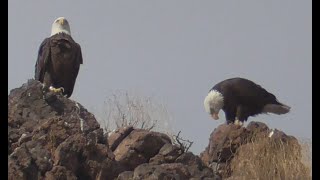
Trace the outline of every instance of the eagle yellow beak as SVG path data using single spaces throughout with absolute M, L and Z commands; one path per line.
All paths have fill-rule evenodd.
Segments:
M 211 115 L 214 120 L 218 120 L 219 118 L 218 113 L 214 113 Z

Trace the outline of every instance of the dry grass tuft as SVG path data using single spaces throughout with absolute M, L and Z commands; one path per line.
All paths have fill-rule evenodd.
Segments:
M 249 143 L 242 145 L 237 151 L 233 160 L 232 160 L 230 165 L 232 173 L 232 177 L 238 179 L 272 179 L 277 180 L 290 179 L 305 179 L 303 180 L 311 179 L 310 173 L 310 169 L 302 163 L 302 158 L 301 147 L 296 139 L 291 139 L 287 142 L 279 139 L 275 139 L 266 137 L 256 137 Z
M 310 139 L 303 138 L 299 138 L 299 142 L 301 146 L 302 150 L 301 148 L 302 158 L 302 162 L 305 166 L 309 168 L 311 172 L 309 173 L 312 174 L 312 140 Z

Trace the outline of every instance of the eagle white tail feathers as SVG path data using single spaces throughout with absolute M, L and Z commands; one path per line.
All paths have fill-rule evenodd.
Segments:
M 268 104 L 266 105 L 265 105 L 262 111 L 266 113 L 270 113 L 279 114 L 277 115 L 288 113 L 290 111 L 291 107 L 288 106 L 283 104 L 278 104 L 280 105 L 274 104 Z

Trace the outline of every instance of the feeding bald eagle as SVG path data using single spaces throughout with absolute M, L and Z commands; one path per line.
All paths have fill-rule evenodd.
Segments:
M 38 56 L 35 67 L 35 79 L 43 83 L 45 91 L 48 90 L 55 92 L 61 92 L 69 98 L 72 94 L 77 76 L 79 71 L 80 66 L 83 62 L 82 56 L 81 49 L 80 45 L 74 41 L 71 35 L 70 27 L 68 21 L 63 17 L 59 17 L 54 21 L 52 25 L 51 36 L 45 39 L 41 44 L 38 52 Z
M 243 122 L 247 120 L 249 116 L 253 116 L 264 113 L 284 114 L 290 112 L 290 107 L 279 102 L 275 96 L 267 91 L 259 85 L 249 80 L 242 78 L 231 78 L 218 83 L 210 90 L 204 101 L 204 105 L 205 109 L 215 120 L 219 119 L 218 114 L 221 108 L 225 113 L 226 120 L 228 124 L 233 123 L 242 125 Z

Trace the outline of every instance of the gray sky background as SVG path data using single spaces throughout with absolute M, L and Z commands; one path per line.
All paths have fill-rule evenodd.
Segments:
M 173 0 L 152 1 L 148 0 L 124 1 L 40 1 L 10 0 L 8 5 L 8 79 L 8 94 L 11 89 L 19 87 L 29 79 L 34 77 L 34 67 L 39 46 L 43 39 L 50 36 L 52 22 L 58 17 L 63 16 L 69 20 L 72 36 L 81 45 L 84 62 L 80 69 L 72 99 L 77 101 L 97 116 L 101 116 L 105 99 L 116 90 L 136 92 L 144 96 L 152 96 L 165 105 L 170 112 L 174 121 L 171 126 L 177 133 L 180 129 L 183 137 L 195 142 L 190 150 L 197 154 L 203 151 L 208 144 L 210 133 L 219 125 L 225 122 L 224 112 L 220 112 L 220 121 L 213 121 L 203 108 L 203 100 L 212 86 L 222 80 L 237 76 L 247 78 L 256 82 L 277 96 L 280 101 L 292 107 L 292 111 L 285 115 L 261 115 L 249 118 L 249 121 L 264 121 L 269 127 L 280 129 L 290 135 L 311 139 L 312 129 L 312 70 L 312 29 L 311 0 L 270 0 L 266 1 L 248 0 L 213 1 Z

